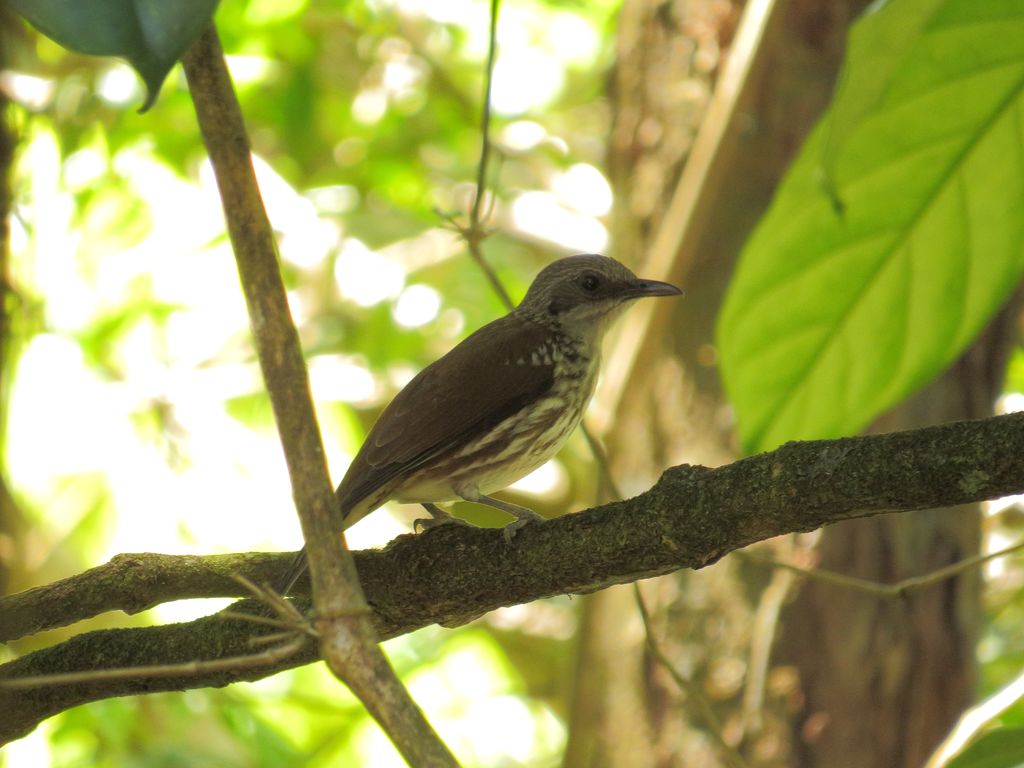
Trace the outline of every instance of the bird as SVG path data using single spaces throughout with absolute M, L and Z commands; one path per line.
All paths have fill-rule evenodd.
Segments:
M 636 298 L 680 295 L 682 290 L 668 283 L 640 278 L 614 258 L 596 254 L 582 254 L 557 259 L 539 271 L 520 303 L 507 314 L 482 327 L 412 378 L 380 414 L 335 492 L 346 529 L 389 500 L 421 504 L 432 517 L 416 521 L 415 528 L 458 522 L 435 503 L 462 500 L 489 505 L 514 516 L 503 532 L 507 543 L 523 527 L 544 517 L 525 507 L 495 498 L 491 494 L 514 483 L 553 457 L 578 424 L 594 392 L 600 366 L 602 338 L 613 320 Z M 304 548 L 298 553 L 276 591 L 285 596 L 307 567 Z

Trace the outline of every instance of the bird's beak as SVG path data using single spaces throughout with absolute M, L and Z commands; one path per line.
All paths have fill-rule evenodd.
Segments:
M 683 293 L 681 289 L 669 283 L 653 280 L 640 279 L 626 287 L 623 293 L 624 298 L 632 298 L 681 295 Z

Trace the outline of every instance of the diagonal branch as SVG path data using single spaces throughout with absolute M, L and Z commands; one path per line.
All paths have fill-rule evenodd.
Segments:
M 214 171 L 249 316 L 259 363 L 272 405 L 309 556 L 322 654 L 334 674 L 349 686 L 411 765 L 456 766 L 456 762 L 397 678 L 373 635 L 367 606 L 350 553 L 345 546 L 311 396 L 308 377 L 296 327 L 291 318 L 271 227 L 259 192 L 242 115 L 216 31 L 211 25 L 188 50 L 182 60 L 202 136 Z
M 715 469 L 684 466 L 669 468 L 652 488 L 637 497 L 524 528 L 509 546 L 498 531 L 450 526 L 399 537 L 383 550 L 356 553 L 356 566 L 373 612 L 373 627 L 382 640 L 431 624 L 458 625 L 495 608 L 565 593 L 585 593 L 686 567 L 699 569 L 735 549 L 781 534 L 811 530 L 840 520 L 968 503 L 1024 492 L 1024 412 L 903 432 L 826 441 L 797 442 Z M 159 627 L 91 632 L 0 666 L 0 679 L 50 673 L 211 660 L 251 653 L 250 638 L 274 630 L 214 616 L 192 622 Z M 255 679 L 317 659 L 315 644 L 309 643 L 288 660 L 256 668 L 155 680 L 125 680 L 14 691 L 0 686 L 0 742 L 22 735 L 43 719 L 76 704 L 112 696 L 220 685 Z M 291 554 L 237 555 L 256 581 L 285 570 Z M 66 599 L 73 601 L 75 587 L 102 592 L 102 583 L 88 573 L 63 583 Z M 205 557 L 213 562 L 207 594 L 237 594 L 237 585 L 227 586 L 217 570 L 225 562 Z M 195 595 L 194 559 L 182 559 L 178 583 Z M 7 625 L 9 607 L 25 597 L 17 595 L 0 600 L 0 614 Z M 56 602 L 43 600 L 46 587 L 27 602 L 52 609 Z M 232 606 L 232 611 L 253 610 L 249 601 Z M 102 595 L 91 596 L 92 606 L 103 605 Z M 164 578 L 175 578 L 166 560 Z M 296 590 L 308 592 L 308 581 L 302 580 Z M 31 605 L 22 605 L 22 615 L 32 615 Z

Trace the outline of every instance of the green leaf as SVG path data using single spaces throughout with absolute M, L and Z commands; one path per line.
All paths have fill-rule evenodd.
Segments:
M 888 5 L 884 12 L 867 13 L 851 31 L 847 48 L 845 65 L 839 77 L 838 91 L 840 95 L 833 106 L 824 160 L 826 170 L 830 170 L 836 154 L 829 150 L 842 145 L 850 131 L 866 113 L 880 104 L 893 77 L 906 60 L 913 44 L 921 35 L 926 24 L 946 0 L 901 0 Z
M 984 734 L 947 764 L 947 768 L 1022 768 L 1024 764 L 1024 728 L 998 728 Z
M 1011 355 L 1007 370 L 1006 381 L 1003 392 L 1024 393 L 1024 348 L 1018 347 L 1013 350 Z
M 10 6 L 46 35 L 65 47 L 86 54 L 125 57 L 141 76 L 147 87 L 147 98 L 140 111 L 146 111 L 155 101 L 162 83 L 170 69 L 210 22 L 219 0 L 88 0 L 10 0 Z
M 724 382 L 737 412 L 742 439 L 747 450 L 768 449 L 786 440 L 821 438 L 853 433 L 940 372 L 969 344 L 1013 289 L 1024 267 L 1024 115 L 1024 5 L 1017 0 L 947 0 L 937 5 L 922 0 L 894 0 L 857 24 L 840 95 L 808 140 L 778 190 L 773 204 L 746 246 L 719 319 L 718 336 Z M 878 55 L 870 34 L 899 40 L 906 47 L 896 66 L 891 56 Z M 831 192 L 821 184 L 827 167 Z M 907 25 L 898 35 L 888 24 Z

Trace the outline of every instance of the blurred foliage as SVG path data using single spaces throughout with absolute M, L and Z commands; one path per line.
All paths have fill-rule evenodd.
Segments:
M 145 95 L 134 73 L 123 63 L 73 54 L 22 26 L 7 26 L 8 58 L 0 84 L 16 103 L 9 117 L 21 136 L 15 165 L 11 278 L 16 298 L 11 358 L 3 362 L 13 383 L 4 451 L 13 492 L 32 528 L 18 544 L 13 589 L 66 577 L 121 551 L 207 552 L 296 547 L 300 538 L 269 408 L 249 344 L 248 327 L 211 177 L 182 75 L 175 68 L 148 115 L 135 113 Z M 252 138 L 262 190 L 280 240 L 283 268 L 305 347 L 332 472 L 338 477 L 383 403 L 415 372 L 475 328 L 505 311 L 441 214 L 465 217 L 476 173 L 487 22 L 486 0 L 416 1 L 234 0 L 220 4 L 217 22 Z M 539 266 L 562 252 L 605 249 L 609 189 L 600 174 L 608 128 L 604 73 L 614 45 L 615 0 L 569 4 L 538 0 L 503 7 L 495 98 L 492 235 L 483 248 L 514 297 L 520 297 Z M 0 754 L 0 766 L 400 765 L 378 728 L 320 664 L 249 685 L 100 702 L 59 715 Z M 433 627 L 387 643 L 387 651 L 431 719 L 467 766 L 556 765 L 563 745 L 576 607 L 563 598 L 500 611 L 456 632 Z M 984 689 L 995 690 L 1020 668 L 1021 569 L 1009 560 L 990 599 Z M 588 451 L 572 441 L 534 507 L 553 514 L 591 500 L 593 473 Z M 204 603 L 166 606 L 143 617 L 100 616 L 73 631 L 150 620 L 169 621 L 210 612 Z M 381 544 L 404 526 L 380 511 L 352 530 L 353 545 Z M 0 658 L 70 635 L 64 630 L 0 649 Z M 503 522 L 477 507 L 460 505 L 458 512 L 495 526 Z M 993 528 L 1013 530 L 1013 507 L 993 518 Z M 1021 392 L 1024 366 L 1018 353 L 1009 380 Z
M 103 701 L 73 710 L 47 724 L 55 766 L 95 765 L 101 768 L 187 766 L 270 766 L 292 765 L 331 766 L 353 762 L 353 754 L 361 754 L 360 765 L 403 765 L 351 695 L 320 663 L 249 686 Z M 453 633 L 433 629 L 422 632 L 396 652 L 394 643 L 387 645 L 393 663 L 419 699 L 431 701 L 436 725 L 469 765 L 514 765 L 518 762 L 501 756 L 502 746 L 514 752 L 533 747 L 529 765 L 554 764 L 552 758 L 561 745 L 559 732 L 545 704 L 528 704 L 520 697 L 525 689 L 489 634 L 476 628 Z M 498 717 L 515 730 L 488 742 L 473 738 L 473 730 L 490 730 L 483 718 Z M 522 719 L 536 719 L 540 726 L 532 729 Z
M 13 574 L 13 589 L 68 576 L 123 550 L 206 552 L 297 546 L 298 532 L 267 400 L 262 390 L 216 196 L 180 67 L 173 70 L 149 113 L 138 115 L 144 89 L 123 62 L 71 53 L 25 26 L 10 24 L 4 86 L 20 141 L 13 177 L 12 281 L 17 291 L 16 356 L 5 362 L 14 380 L 5 457 L 14 492 L 31 526 Z M 286 282 L 309 359 L 313 386 L 334 475 L 339 476 L 382 404 L 418 369 L 504 309 L 443 216 L 466 217 L 476 177 L 488 7 L 484 0 L 447 3 L 252 0 L 221 3 L 216 20 L 249 129 L 264 197 L 279 238 Z M 483 247 L 514 298 L 522 295 L 538 267 L 560 253 L 603 248 L 601 202 L 578 209 L 572 185 L 602 163 L 608 121 L 602 72 L 610 56 L 614 1 L 587 4 L 529 3 L 503 8 L 493 134 L 491 237 Z M 317 664 L 252 685 L 100 702 L 59 715 L 0 754 L 0 765 L 399 765 L 397 755 L 347 691 Z M 501 612 L 458 632 L 433 628 L 390 642 L 386 648 L 416 697 L 466 765 L 554 765 L 562 748 L 574 614 L 567 600 Z M 561 511 L 590 488 L 591 473 L 582 467 L 561 473 L 539 506 Z M 166 605 L 144 617 L 101 616 L 73 630 L 204 615 L 210 603 Z M 352 533 L 379 545 L 402 526 L 381 512 Z M 65 629 L 23 641 L 0 653 L 21 652 L 71 635 Z M 532 219 L 517 212 L 518 201 L 533 194 Z M 587 462 L 586 451 L 571 445 L 563 460 Z M 608 194 L 599 174 L 586 191 Z M 41 423 L 54 424 L 61 437 L 41 433 Z M 478 521 L 503 524 L 467 506 Z

